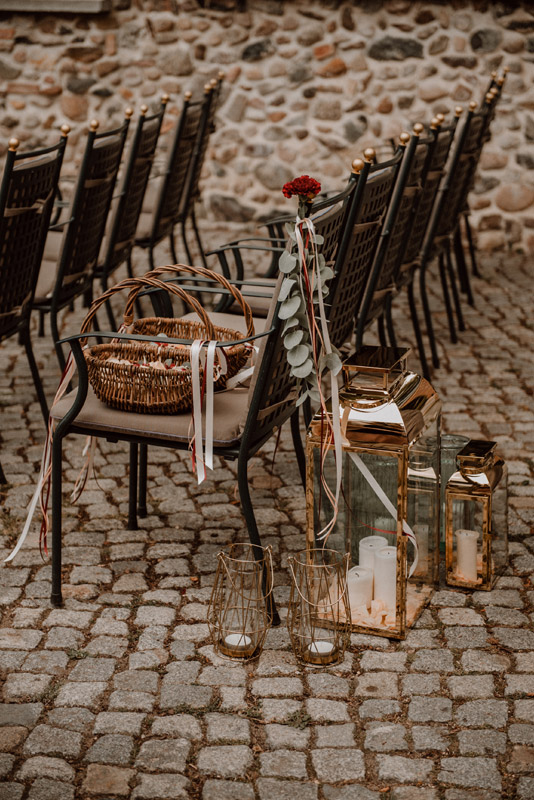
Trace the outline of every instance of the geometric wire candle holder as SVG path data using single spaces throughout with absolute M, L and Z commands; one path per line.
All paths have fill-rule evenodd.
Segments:
M 256 658 L 261 652 L 267 631 L 271 624 L 267 608 L 267 601 L 272 591 L 273 573 L 271 546 L 265 548 L 245 543 L 229 545 L 226 552 L 219 552 L 215 580 L 210 600 L 207 619 L 215 650 L 222 655 L 242 660 Z M 262 551 L 262 557 L 258 559 L 255 555 L 258 551 Z
M 330 549 L 319 548 L 306 550 L 287 560 L 292 577 L 287 624 L 293 650 L 298 661 L 306 666 L 328 666 L 341 661 L 350 638 L 350 618 L 347 588 L 347 575 L 349 556 Z

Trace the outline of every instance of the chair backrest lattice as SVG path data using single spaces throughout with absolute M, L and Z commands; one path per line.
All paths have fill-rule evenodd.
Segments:
M 180 212 L 185 194 L 188 189 L 189 178 L 193 160 L 196 156 L 197 143 L 208 122 L 212 99 L 212 87 L 207 85 L 203 100 L 192 102 L 190 92 L 186 93 L 182 110 L 167 162 L 165 173 L 157 202 L 150 239 L 153 246 L 171 233 L 180 216 Z
M 401 145 L 407 148 L 391 200 L 388 216 L 392 211 L 392 217 L 385 245 L 385 251 L 373 291 L 373 296 L 366 312 L 365 326 L 370 325 L 384 310 L 387 294 L 394 289 L 394 280 L 404 255 L 414 221 L 414 208 L 423 189 L 423 176 L 428 157 L 429 146 L 432 141 L 430 137 L 420 138 L 424 127 L 420 124 L 411 137 L 407 134 L 402 134 Z M 377 258 L 381 255 L 378 250 Z
M 119 169 L 132 111 L 128 109 L 125 121 L 116 129 L 97 133 L 98 123 L 92 122 L 70 211 L 71 215 L 64 235 L 55 287 L 53 291 L 53 302 L 58 306 L 62 306 L 83 292 L 91 285 L 105 230 L 108 214 Z
M 29 316 L 48 228 L 50 220 L 69 128 L 64 126 L 60 141 L 54 146 L 29 153 L 17 153 L 18 141 L 14 139 L 10 141 L 0 192 L 0 339 L 12 335 Z
M 218 80 L 211 83 L 212 92 L 205 122 L 199 127 L 199 133 L 193 156 L 191 160 L 187 183 L 187 188 L 180 205 L 180 218 L 186 218 L 190 204 L 195 202 L 200 196 L 200 192 L 199 183 L 210 137 L 215 129 L 215 116 L 218 108 L 222 83 L 222 77 Z
M 422 176 L 422 190 L 413 206 L 413 214 L 414 218 L 407 244 L 404 253 L 401 265 L 395 280 L 402 285 L 408 279 L 413 270 L 403 270 L 404 265 L 411 266 L 418 258 L 422 247 L 430 216 L 443 175 L 458 121 L 457 115 L 450 125 L 441 127 L 437 119 L 430 131 L 433 135 L 433 141 L 429 144 L 427 157 Z
M 159 112 L 147 116 L 147 106 L 143 107 L 132 142 L 123 178 L 107 244 L 107 250 L 104 257 L 103 269 L 108 275 L 128 259 L 134 244 L 137 226 L 162 124 L 168 98 L 166 94 L 162 99 Z
M 330 306 L 329 317 L 329 325 L 330 337 L 333 345 L 339 348 L 352 336 L 356 319 L 360 310 L 364 292 L 370 273 L 383 222 L 403 154 L 400 152 L 387 162 L 372 165 L 368 162 L 354 162 L 361 171 L 355 177 L 357 183 L 351 211 L 351 217 L 347 224 L 344 251 L 338 255 L 336 266 L 336 276 L 332 282 L 330 295 L 327 300 Z

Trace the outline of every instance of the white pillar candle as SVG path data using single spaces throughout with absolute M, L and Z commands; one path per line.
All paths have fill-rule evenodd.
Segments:
M 359 566 L 369 567 L 373 571 L 374 565 L 375 553 L 382 548 L 387 547 L 388 543 L 386 538 L 382 536 L 376 536 L 372 535 L 361 539 L 359 543 Z
M 466 580 L 473 582 L 477 582 L 477 541 L 479 535 L 477 531 L 464 529 L 460 529 L 455 532 L 457 549 L 457 573 Z
M 355 566 L 348 571 L 347 580 L 349 599 L 351 611 L 364 606 L 368 611 L 371 606 L 373 588 L 373 571 L 370 567 Z
M 394 612 L 396 607 L 396 588 L 397 554 L 396 547 L 388 547 L 380 548 L 375 554 L 374 581 L 374 600 L 383 602 L 387 609 Z

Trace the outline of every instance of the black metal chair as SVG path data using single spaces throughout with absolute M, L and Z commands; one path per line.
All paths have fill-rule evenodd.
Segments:
M 426 288 L 426 274 L 431 261 L 437 258 L 442 289 L 449 327 L 451 342 L 456 344 L 457 336 L 453 310 L 453 303 L 457 318 L 459 331 L 465 329 L 452 258 L 453 248 L 466 195 L 472 162 L 482 132 L 485 128 L 490 107 L 484 106 L 477 112 L 476 103 L 472 102 L 455 138 L 451 154 L 432 209 L 424 239 L 420 256 L 420 287 L 428 336 L 430 341 L 434 367 L 439 368 L 439 362 Z
M 412 323 L 424 376 L 429 380 L 430 374 L 414 294 L 415 278 L 420 267 L 420 255 L 430 216 L 442 178 L 462 109 L 458 106 L 451 124 L 443 125 L 444 117 L 440 115 L 432 119 L 427 136 L 427 156 L 420 180 L 421 190 L 417 193 L 411 209 L 411 221 L 408 226 L 409 232 L 404 250 L 393 277 L 394 291 L 388 295 L 386 313 L 391 316 L 391 305 L 406 286 Z M 425 316 L 430 314 L 426 292 L 422 298 Z M 435 349 L 435 343 L 431 340 L 431 347 Z
M 97 133 L 99 125 L 96 120 L 91 122 L 86 145 L 69 213 L 69 219 L 52 226 L 48 235 L 33 304 L 41 314 L 49 313 L 51 331 L 61 371 L 65 366 L 65 358 L 59 341 L 58 312 L 69 305 L 82 294 L 91 299 L 94 276 L 123 150 L 132 111 L 128 108 L 124 123 L 115 129 Z M 59 233 L 65 227 L 64 234 Z
M 33 298 L 43 251 L 69 131 L 68 126 L 62 126 L 60 142 L 52 146 L 31 152 L 18 153 L 19 141 L 15 138 L 10 139 L 0 191 L 0 341 L 18 335 L 25 348 L 45 425 L 48 425 L 48 406 L 33 351 L 30 334 L 30 318 Z M 0 464 L 0 483 L 7 482 Z
M 212 121 L 212 107 L 218 96 L 215 92 L 218 83 L 206 85 L 203 100 L 193 101 L 191 92 L 185 92 L 183 107 L 170 150 L 165 169 L 164 174 L 149 180 L 135 238 L 135 245 L 148 251 L 150 269 L 154 268 L 154 248 L 168 236 L 173 259 L 177 262 L 174 234 L 175 228 L 179 223 L 182 227 L 182 234 L 187 255 L 191 262 L 185 235 L 185 227 L 187 216 L 191 211 L 188 198 L 192 197 L 190 188 L 193 176 L 200 170 L 205 151 L 204 141 L 207 147 L 207 138 Z
M 100 279 L 103 292 L 108 288 L 110 278 L 121 265 L 126 262 L 129 276 L 133 275 L 131 260 L 131 255 L 135 240 L 136 231 L 145 193 L 169 96 L 163 95 L 160 108 L 155 114 L 148 115 L 148 106 L 141 106 L 141 114 L 132 140 L 119 191 L 112 203 L 111 219 L 103 246 L 103 255 L 95 271 L 95 277 Z M 106 306 L 111 329 L 116 330 L 116 325 L 110 302 Z

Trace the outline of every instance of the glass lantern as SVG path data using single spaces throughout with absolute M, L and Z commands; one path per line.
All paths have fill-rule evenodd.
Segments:
M 352 630 L 402 639 L 429 600 L 438 579 L 440 486 L 440 423 L 441 401 L 428 381 L 407 369 L 408 350 L 365 346 L 343 364 L 344 382 L 338 409 L 328 408 L 328 414 L 339 413 L 342 435 L 342 486 L 336 515 L 327 489 L 335 486 L 336 467 L 333 442 L 325 440 L 328 428 L 319 412 L 312 421 L 307 436 L 308 479 L 307 484 L 307 547 L 311 550 L 322 545 L 349 554 L 348 590 Z M 335 515 L 335 520 L 326 539 L 324 533 Z
M 477 589 L 490 590 L 496 577 L 506 566 L 508 557 L 507 491 L 506 468 L 503 459 L 495 454 L 496 443 L 482 440 L 471 440 L 457 455 L 458 471 L 451 476 L 446 488 L 446 580 L 449 585 Z

